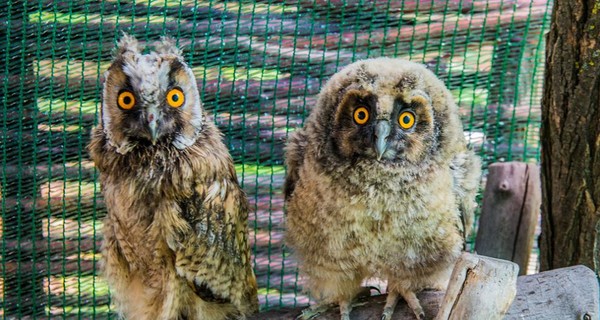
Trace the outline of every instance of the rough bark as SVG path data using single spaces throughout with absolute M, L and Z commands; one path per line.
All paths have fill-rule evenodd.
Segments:
M 572 267 L 549 271 L 531 275 L 518 277 L 516 285 L 517 289 L 516 296 L 504 318 L 510 320 L 532 319 L 536 320 L 549 319 L 582 319 L 587 320 L 598 319 L 599 301 L 599 289 L 596 276 L 593 271 L 586 267 L 580 265 Z M 386 295 L 379 295 L 360 300 L 352 311 L 351 318 L 356 320 L 379 319 L 383 310 Z M 422 291 L 417 295 L 425 311 L 426 319 L 433 319 L 440 309 L 439 305 L 443 303 L 444 291 Z M 294 308 L 289 308 L 264 312 L 251 316 L 248 320 L 296 320 L 306 306 Z M 414 320 L 415 316 L 402 298 L 398 304 L 392 317 L 393 320 Z M 318 317 L 319 320 L 340 320 L 338 306 L 332 306 L 328 311 Z M 483 303 L 493 304 L 497 302 L 492 299 L 481 298 Z M 460 319 L 491 319 L 479 317 L 464 317 Z M 491 282 L 496 279 L 488 278 Z
M 540 241 L 541 257 L 541 269 L 546 270 L 578 264 L 583 264 L 598 272 L 600 268 L 599 244 L 600 188 L 600 111 L 600 2 L 593 0 L 556 0 L 553 8 L 551 28 L 547 38 L 545 84 L 542 105 L 542 126 L 541 135 L 542 151 L 543 225 Z

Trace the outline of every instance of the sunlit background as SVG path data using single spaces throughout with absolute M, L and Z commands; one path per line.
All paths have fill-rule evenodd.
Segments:
M 425 64 L 446 83 L 459 105 L 468 142 L 484 160 L 484 173 L 489 163 L 501 161 L 539 161 L 540 102 L 544 60 L 544 35 L 549 23 L 551 2 L 536 0 L 448 0 L 362 1 L 352 0 L 210 1 L 175 0 L 139 1 L 34 1 L 10 0 L 0 3 L 0 92 L 2 138 L 0 144 L 1 229 L 2 235 L 0 293 L 4 317 L 62 317 L 105 318 L 111 316 L 109 291 L 99 272 L 102 217 L 106 214 L 95 170 L 85 148 L 100 108 L 102 76 L 110 62 L 112 50 L 124 30 L 149 45 L 163 35 L 173 36 L 184 49 L 187 62 L 194 70 L 205 106 L 225 136 L 225 140 L 235 160 L 237 173 L 251 203 L 250 236 L 262 310 L 306 304 L 309 298 L 302 291 L 302 278 L 297 275 L 297 264 L 283 243 L 283 149 L 288 134 L 300 127 L 316 100 L 320 86 L 341 67 L 362 58 L 385 56 L 400 57 Z M 537 265 L 534 249 L 529 272 L 534 272 Z

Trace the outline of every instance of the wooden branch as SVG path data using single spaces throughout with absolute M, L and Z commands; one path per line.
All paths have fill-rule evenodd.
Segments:
M 597 278 L 593 271 L 583 266 L 578 266 L 518 277 L 516 281 L 517 294 L 512 305 L 504 305 L 508 310 L 504 319 L 510 320 L 531 319 L 598 319 L 599 301 L 599 291 Z M 380 295 L 367 298 L 354 308 L 351 315 L 352 319 L 360 320 L 379 319 L 383 310 L 386 295 Z M 437 314 L 444 297 L 444 293 L 440 291 L 430 291 L 426 290 L 417 295 L 428 319 L 432 319 L 433 315 Z M 273 319 L 290 320 L 295 320 L 306 306 L 301 307 L 280 309 L 261 313 L 249 318 L 249 320 L 269 320 Z M 409 309 L 404 300 L 400 300 L 397 306 L 392 319 L 397 320 L 415 320 L 414 313 Z M 339 312 L 337 306 L 333 306 L 317 319 L 339 320 Z M 483 298 L 488 291 L 474 300 L 486 299 L 482 304 L 498 303 L 491 298 Z M 498 280 L 492 271 L 488 279 L 494 282 Z M 465 317 L 459 319 L 491 319 L 495 317 L 485 318 L 476 316 L 471 318 Z M 516 279 L 516 268 L 512 274 Z M 506 260 L 499 263 L 505 263 L 512 264 Z M 469 286 L 467 290 L 478 288 Z M 494 293 L 503 294 L 500 290 Z M 479 281 L 478 284 L 488 285 Z M 470 277 L 474 277 L 473 272 Z
M 366 303 L 363 305 L 358 305 L 353 308 L 351 315 L 351 319 L 361 320 L 374 319 L 380 319 L 382 314 L 386 299 L 386 295 L 377 295 L 358 302 L 358 304 Z M 436 315 L 439 309 L 439 303 L 443 297 L 443 292 L 426 290 L 417 295 L 426 315 Z M 287 320 L 295 320 L 302 312 L 305 307 L 290 309 L 291 308 L 269 311 L 252 316 L 247 320 L 266 320 L 270 319 Z M 415 316 L 412 310 L 409 308 L 404 300 L 400 299 L 392 318 L 393 320 L 406 319 L 414 320 Z M 340 320 L 339 309 L 337 306 L 332 306 L 329 310 L 320 315 L 317 319 L 322 320 Z
M 532 275 L 519 277 L 517 288 L 518 292 L 516 299 L 508 311 L 505 318 L 507 320 L 536 319 L 579 319 L 590 320 L 599 318 L 599 303 L 600 299 L 597 275 L 590 269 L 582 265 L 552 270 Z
M 479 223 L 479 227 L 475 244 L 475 251 L 483 255 L 513 261 L 519 265 L 521 275 L 526 273 L 530 255 L 533 245 L 534 235 L 540 213 L 541 197 L 541 190 L 539 168 L 534 164 L 510 162 L 508 163 L 497 163 L 489 165 L 489 172 L 483 199 L 482 211 Z
M 457 262 L 452 273 L 451 279 L 438 314 L 435 320 L 460 319 L 501 319 L 511 305 L 516 293 L 518 266 L 512 262 L 468 253 L 464 253 Z

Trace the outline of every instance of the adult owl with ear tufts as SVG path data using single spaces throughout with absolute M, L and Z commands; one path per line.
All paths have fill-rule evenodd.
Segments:
M 444 84 L 422 65 L 398 59 L 378 58 L 353 63 L 334 75 L 322 89 L 317 102 L 303 128 L 293 133 L 287 146 L 286 161 L 288 173 L 284 187 L 287 207 L 287 242 L 299 259 L 301 272 L 306 276 L 307 288 L 318 303 L 305 313 L 306 317 L 318 312 L 329 303 L 338 303 L 342 319 L 349 319 L 353 299 L 361 290 L 362 280 L 375 277 L 387 280 L 387 299 L 381 319 L 390 320 L 399 297 L 403 297 L 418 319 L 424 318 L 424 312 L 415 294 L 425 288 L 445 289 L 454 264 L 461 252 L 472 223 L 480 176 L 480 160 L 467 147 L 456 104 Z
M 103 272 L 109 284 L 114 304 L 119 315 L 128 319 L 242 319 L 258 310 L 257 287 L 251 264 L 247 233 L 248 202 L 238 183 L 232 160 L 215 125 L 206 118 L 193 74 L 172 39 L 163 38 L 149 54 L 142 54 L 137 39 L 124 34 L 115 51 L 114 59 L 105 75 L 100 124 L 93 129 L 89 152 L 100 173 L 100 182 L 108 214 L 104 221 L 102 250 Z

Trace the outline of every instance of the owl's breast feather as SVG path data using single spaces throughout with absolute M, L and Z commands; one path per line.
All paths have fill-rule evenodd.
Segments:
M 459 221 L 458 208 L 452 189 L 452 179 L 450 170 L 440 170 L 429 178 L 409 183 L 397 183 L 393 176 L 381 177 L 382 181 L 370 184 L 366 181 L 359 187 L 339 183 L 331 177 L 313 176 L 316 180 L 311 183 L 314 192 L 325 195 L 331 194 L 336 196 L 318 198 L 320 208 L 316 210 L 320 223 L 313 226 L 322 229 L 316 234 L 323 234 L 319 241 L 328 254 L 334 255 L 350 253 L 357 258 L 357 263 L 363 263 L 370 269 L 377 270 L 393 268 L 409 269 L 413 266 L 421 266 L 455 258 L 462 246 L 462 239 L 456 226 Z M 345 179 L 357 179 L 349 174 Z

